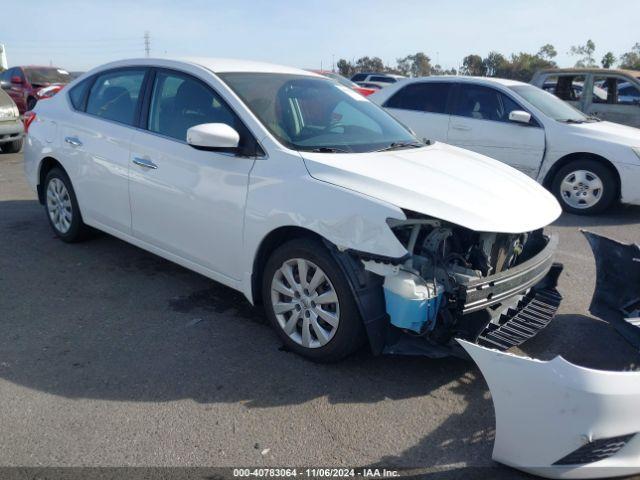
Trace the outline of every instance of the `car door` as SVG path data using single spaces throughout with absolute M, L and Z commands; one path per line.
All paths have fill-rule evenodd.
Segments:
M 501 161 L 514 167 L 533 178 L 537 175 L 545 150 L 545 131 L 533 117 L 530 124 L 515 123 L 509 120 L 509 113 L 514 110 L 527 111 L 510 96 L 492 87 L 468 83 L 460 83 L 457 88 L 457 92 L 450 119 L 447 139 L 448 143 L 480 153 Z
M 616 75 L 595 75 L 593 89 L 590 103 L 585 113 L 595 116 L 601 119 L 640 128 L 640 89 L 636 83 L 624 77 Z
M 70 99 L 74 108 L 69 120 L 61 124 L 62 153 L 79 201 L 82 214 L 86 221 L 105 230 L 130 234 L 131 224 L 128 184 L 128 171 L 130 142 L 138 120 L 142 90 L 147 68 L 135 67 L 107 71 L 100 73 L 76 86 L 70 91 Z
M 150 81 L 143 123 L 144 130 L 137 131 L 133 137 L 129 165 L 130 193 L 133 233 L 135 237 L 171 255 L 187 261 L 192 265 L 236 280 L 241 278 L 242 230 L 249 175 L 256 158 L 227 153 L 199 150 L 186 143 L 187 129 L 195 125 L 209 123 L 225 123 L 240 132 L 241 144 L 255 141 L 244 125 L 226 103 L 211 87 L 200 80 L 183 72 L 157 69 Z
M 383 105 L 392 115 L 414 131 L 419 138 L 446 142 L 449 121 L 448 104 L 453 83 L 449 82 L 430 82 L 410 83 L 399 90 L 386 101 Z

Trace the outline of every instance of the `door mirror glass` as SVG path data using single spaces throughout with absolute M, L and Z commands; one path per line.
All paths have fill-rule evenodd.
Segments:
M 523 111 L 518 110 L 514 110 L 509 113 L 509 120 L 512 122 L 520 123 L 525 124 L 530 124 L 532 118 L 530 113 Z
M 11 83 L 14 84 L 21 84 L 23 83 L 23 79 L 19 76 L 12 76 L 10 80 Z
M 198 149 L 214 151 L 224 151 L 233 152 L 237 151 L 239 145 L 240 137 L 239 133 L 233 128 L 226 124 L 222 123 L 207 123 L 194 126 L 187 130 L 186 140 L 188 144 Z

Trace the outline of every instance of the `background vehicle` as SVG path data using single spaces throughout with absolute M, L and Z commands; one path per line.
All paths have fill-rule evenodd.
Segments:
M 14 153 L 19 152 L 22 147 L 23 139 L 23 132 L 24 128 L 17 107 L 11 98 L 2 90 L 0 90 L 0 153 Z
M 363 87 L 347 79 L 341 75 L 337 73 L 329 71 L 311 70 L 315 73 L 319 74 L 337 81 L 343 85 L 356 91 L 362 95 L 366 96 L 370 95 L 378 90 L 376 89 Z
M 415 348 L 416 340 L 428 355 L 443 356 L 459 347 L 453 336 L 495 344 L 504 349 L 526 341 L 552 320 L 561 298 L 554 286 L 561 268 L 552 264 L 556 241 L 541 230 L 561 214 L 557 201 L 534 181 L 506 165 L 474 153 L 441 144 L 427 146 L 383 110 L 355 92 L 321 76 L 293 68 L 243 61 L 207 59 L 189 60 L 147 59 L 116 62 L 93 70 L 48 101 L 37 104 L 25 149 L 25 173 L 44 207 L 54 233 L 68 243 L 82 239 L 90 225 L 243 292 L 252 303 L 263 303 L 270 321 L 283 342 L 292 350 L 315 360 L 336 360 L 356 350 L 368 338 L 374 352 L 403 352 L 403 339 Z M 521 335 L 499 335 L 517 324 L 523 327 Z M 498 183 L 488 190 L 481 181 Z
M 71 77 L 67 71 L 55 67 L 33 66 L 16 66 L 8 69 L 0 75 L 0 80 L 2 87 L 9 94 L 16 104 L 21 114 L 32 109 L 40 98 L 47 98 L 59 90 L 51 89 L 48 90 L 49 95 L 38 97 L 40 90 L 46 87 L 59 86 L 63 86 L 71 81 Z
M 427 77 L 408 80 L 380 91 L 370 97 L 411 128 L 421 137 L 445 142 L 478 152 L 506 163 L 536 179 L 554 193 L 567 211 L 580 214 L 601 212 L 619 198 L 625 203 L 640 204 L 640 130 L 588 117 L 551 94 L 530 85 L 515 81 L 486 78 L 462 77 Z
M 405 77 L 398 75 L 384 73 L 368 72 L 360 72 L 362 73 L 357 73 L 351 77 L 351 81 L 359 85 L 364 86 L 364 84 L 372 85 L 376 85 L 381 88 L 383 88 L 389 85 L 397 82 Z
M 604 69 L 556 69 L 554 70 L 543 70 L 536 73 L 531 81 L 532 85 L 544 88 L 588 115 L 595 116 L 601 119 L 636 127 L 640 127 L 640 71 Z M 584 94 L 576 95 L 576 88 L 585 90 Z

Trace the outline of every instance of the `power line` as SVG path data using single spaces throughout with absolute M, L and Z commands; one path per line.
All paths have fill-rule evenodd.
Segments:
M 149 31 L 145 31 L 144 37 L 145 47 L 145 56 L 148 57 L 150 56 L 150 35 Z

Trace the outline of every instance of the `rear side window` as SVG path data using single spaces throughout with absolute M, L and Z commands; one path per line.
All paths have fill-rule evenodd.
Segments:
M 402 88 L 387 101 L 384 106 L 388 108 L 411 110 L 433 113 L 446 113 L 448 97 L 451 89 L 452 83 L 443 83 L 429 82 L 427 83 L 413 83 Z
M 72 88 L 69 92 L 69 98 L 75 110 L 84 111 L 84 101 L 86 94 L 91 82 L 89 81 L 92 79 L 87 79 Z
M 89 94 L 86 110 L 87 113 L 106 119 L 129 125 L 134 125 L 136 107 L 145 75 L 145 70 L 121 70 L 102 74 L 97 77 Z

